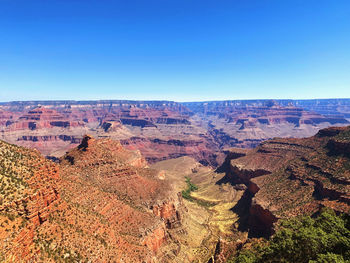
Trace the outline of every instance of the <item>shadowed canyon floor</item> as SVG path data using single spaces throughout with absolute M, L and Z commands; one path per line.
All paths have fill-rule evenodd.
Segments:
M 185 235 L 176 231 L 170 233 L 180 241 L 181 249 L 179 254 L 174 262 L 208 262 L 214 255 L 220 240 L 224 240 L 233 247 L 237 239 L 245 239 L 245 234 L 237 231 L 235 224 L 238 219 L 237 215 L 231 211 L 241 197 L 244 192 L 235 190 L 230 184 L 225 184 L 219 185 L 215 183 L 225 175 L 213 172 L 210 168 L 202 166 L 191 158 L 187 157 L 183 157 L 176 159 L 163 161 L 153 165 L 152 167 L 165 171 L 166 180 L 173 185 L 176 191 L 183 191 L 187 186 L 185 180 L 185 176 L 190 179 L 199 189 L 191 193 L 190 199 L 183 199 L 186 210 L 182 225 L 182 231 L 185 231 Z

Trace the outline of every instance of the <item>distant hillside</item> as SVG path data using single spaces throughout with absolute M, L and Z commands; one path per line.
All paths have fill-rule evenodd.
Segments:
M 6 102 L 0 103 L 0 139 L 14 144 L 37 149 L 44 154 L 54 159 L 62 156 L 65 152 L 81 143 L 84 134 L 90 134 L 97 138 L 109 138 L 120 140 L 123 145 L 129 149 L 139 149 L 148 161 L 152 163 L 163 160 L 185 156 L 190 156 L 206 165 L 217 166 L 220 162 L 221 151 L 229 147 L 250 148 L 257 146 L 260 142 L 277 137 L 307 137 L 316 134 L 320 129 L 332 126 L 344 126 L 349 124 L 350 104 L 350 99 L 331 99 L 329 100 L 248 100 L 196 102 L 180 103 L 168 101 L 140 101 L 118 100 L 84 101 L 30 101 Z

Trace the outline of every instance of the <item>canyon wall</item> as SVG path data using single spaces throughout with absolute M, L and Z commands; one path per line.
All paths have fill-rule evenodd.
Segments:
M 255 149 L 246 152 L 242 155 L 234 155 L 236 149 L 232 149 L 225 162 L 230 164 L 222 182 L 229 182 L 246 190 L 244 197 L 249 211 L 245 211 L 249 216 L 249 230 L 251 235 L 267 236 L 273 233 L 274 225 L 279 219 L 294 217 L 300 215 L 311 215 L 318 212 L 321 207 L 328 207 L 340 212 L 349 212 L 350 206 L 350 158 L 350 127 L 333 127 L 319 131 L 315 136 L 301 139 L 292 138 L 286 139 L 274 139 L 262 143 Z
M 108 139 L 97 140 L 89 136 L 84 136 L 81 144 L 62 157 L 59 165 L 46 159 L 37 151 L 19 147 L 0 141 L 1 182 L 0 209 L 0 235 L 3 241 L 0 245 L 0 259 L 9 262 L 47 262 L 67 261 L 78 262 L 82 261 L 105 262 L 169 262 L 167 249 L 168 245 L 175 251 L 179 249 L 179 243 L 169 235 L 169 230 L 181 229 L 184 207 L 181 194 L 174 190 L 170 184 L 161 177 L 159 171 L 148 168 L 148 164 L 140 152 L 127 150 L 119 142 Z
M 183 104 L 196 114 L 192 117 L 200 125 L 206 128 L 211 135 L 221 148 L 237 147 L 244 148 L 253 148 L 259 145 L 263 141 L 277 137 L 294 137 L 298 138 L 311 136 L 317 133 L 320 129 L 332 126 L 345 126 L 349 124 L 347 117 L 350 110 L 350 99 L 339 100 L 341 101 L 327 100 L 302 101 L 284 100 L 249 100 L 194 102 L 185 103 Z M 329 102 L 329 107 L 321 107 L 321 101 L 324 106 Z
M 189 155 L 208 165 L 216 165 L 215 152 L 219 149 L 204 129 L 192 124 L 191 117 L 193 113 L 179 103 L 166 101 L 45 101 L 34 102 L 21 102 L 1 103 L 0 108 L 0 138 L 14 144 L 37 149 L 45 155 L 57 158 L 65 154 L 65 152 L 79 144 L 85 134 L 90 134 L 97 138 L 110 138 L 121 141 L 124 146 L 132 150 L 138 148 L 150 163 L 166 159 Z
M 97 138 L 109 138 L 120 140 L 123 145 L 131 150 L 139 149 L 148 161 L 152 163 L 167 159 L 185 156 L 190 156 L 206 165 L 217 166 L 220 161 L 220 151 L 232 147 L 249 148 L 256 147 L 261 142 L 276 137 L 305 137 L 314 135 L 321 129 L 330 126 L 344 126 L 348 124 L 349 100 L 322 100 L 308 101 L 272 100 L 222 101 L 182 103 L 166 101 L 37 101 L 0 103 L 0 139 L 19 145 L 37 149 L 45 155 L 54 159 L 63 155 L 70 149 L 78 145 L 85 134 L 90 134 Z

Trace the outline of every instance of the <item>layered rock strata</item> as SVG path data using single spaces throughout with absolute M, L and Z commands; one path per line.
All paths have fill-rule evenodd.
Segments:
M 330 128 L 322 130 L 315 136 L 303 139 L 276 139 L 265 142 L 255 149 L 248 152 L 242 157 L 230 159 L 230 169 L 223 180 L 228 181 L 238 186 L 242 184 L 247 188 L 245 196 L 248 200 L 249 210 L 249 221 L 252 234 L 268 235 L 272 233 L 274 223 L 281 218 L 287 218 L 302 215 L 311 215 L 317 212 L 323 206 L 329 207 L 340 212 L 348 212 L 350 207 L 350 158 L 350 147 L 350 127 Z
M 287 102 L 276 100 L 249 100 L 245 101 L 216 101 L 187 103 L 183 104 L 196 114 L 194 118 L 199 119 L 202 126 L 206 127 L 212 136 L 219 144 L 221 148 L 237 147 L 246 148 L 252 148 L 257 146 L 263 141 L 277 137 L 307 137 L 316 134 L 318 130 L 333 125 L 348 125 L 349 123 L 345 116 L 339 115 L 325 115 L 309 110 L 314 108 L 303 109 L 296 101 Z
M 18 102 L 8 103 L 0 106 L 0 138 L 14 144 L 37 149 L 47 156 L 59 157 L 64 155 L 66 151 L 79 145 L 84 134 L 91 134 L 97 138 L 110 138 L 121 141 L 123 145 L 132 150 L 139 149 L 149 162 L 153 162 L 187 155 L 191 156 L 204 163 L 216 166 L 215 152 L 218 148 L 204 129 L 192 124 L 190 111 L 179 103 L 163 101 L 92 101 L 86 102 L 64 101 L 51 102 Z
M 185 156 L 191 156 L 205 165 L 218 166 L 219 151 L 230 147 L 251 148 L 257 146 L 262 141 L 276 137 L 303 137 L 315 135 L 318 130 L 333 125 L 347 125 L 350 108 L 347 100 L 304 101 L 276 100 L 219 101 L 207 102 L 179 103 L 167 101 L 111 101 L 35 101 L 0 103 L 0 138 L 8 142 L 23 146 L 37 149 L 45 155 L 54 158 L 60 157 L 80 143 L 84 134 L 91 134 L 97 138 L 110 138 L 121 141 L 128 149 L 140 149 L 147 161 L 151 163 L 163 160 Z
M 184 207 L 181 196 L 164 179 L 159 179 L 159 171 L 148 168 L 148 164 L 139 151 L 128 151 L 119 142 L 108 139 L 97 140 L 89 136 L 84 136 L 80 145 L 63 156 L 60 164 L 56 164 L 42 157 L 38 151 L 29 150 L 5 143 L 0 141 L 1 182 L 0 211 L 0 235 L 3 241 L 0 245 L 1 259 L 10 262 L 30 261 L 39 262 L 75 261 L 112 262 L 167 262 L 166 246 L 179 249 L 179 245 L 169 236 L 169 230 L 181 227 Z

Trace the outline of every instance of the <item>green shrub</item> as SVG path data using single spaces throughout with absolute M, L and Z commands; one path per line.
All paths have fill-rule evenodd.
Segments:
M 241 251 L 237 257 L 231 261 L 236 263 L 288 262 L 312 263 L 335 262 L 349 262 L 350 258 L 350 227 L 349 215 L 345 215 L 338 216 L 331 210 L 323 210 L 319 216 L 314 219 L 309 217 L 295 218 L 282 221 L 278 230 L 265 247 L 257 249 Z
M 322 254 L 318 255 L 316 260 L 311 260 L 308 262 L 313 263 L 331 263 L 329 262 L 336 263 L 344 263 L 346 262 L 342 256 L 337 254 L 327 252 L 329 253 L 325 254 Z
M 186 190 L 183 190 L 182 193 L 182 197 L 188 200 L 192 200 L 192 196 L 191 198 L 190 194 L 193 190 L 194 191 L 198 190 L 198 187 L 194 184 L 191 182 L 191 178 L 190 178 L 186 176 L 185 177 L 187 185 L 187 186 Z

